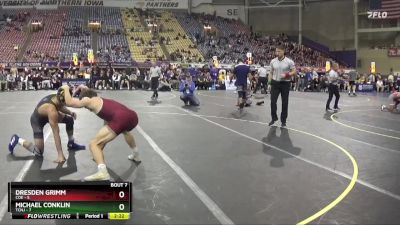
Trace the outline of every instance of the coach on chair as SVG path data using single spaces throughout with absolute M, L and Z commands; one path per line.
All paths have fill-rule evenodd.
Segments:
M 277 57 L 272 60 L 270 64 L 271 68 L 271 72 L 272 76 L 270 76 L 269 81 L 271 85 L 271 115 L 272 119 L 268 126 L 272 126 L 278 120 L 277 113 L 277 99 L 281 93 L 282 104 L 281 121 L 281 127 L 284 128 L 286 127 L 286 121 L 288 114 L 288 106 L 289 94 L 291 83 L 291 77 L 297 74 L 294 62 L 290 59 L 285 56 L 285 49 L 283 45 L 276 46 L 276 51 L 275 53 Z

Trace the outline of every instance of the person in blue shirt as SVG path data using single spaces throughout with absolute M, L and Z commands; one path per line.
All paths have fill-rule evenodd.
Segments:
M 246 96 L 247 86 L 247 82 L 248 76 L 250 72 L 250 68 L 248 64 L 244 64 L 242 59 L 238 59 L 238 63 L 235 67 L 233 72 L 236 79 L 235 86 L 237 87 L 238 97 L 238 103 L 239 109 L 243 109 L 244 106 L 247 98 Z
M 305 87 L 304 91 L 308 89 L 311 90 L 312 90 L 312 85 L 313 75 L 312 71 L 308 70 L 307 71 L 305 74 Z
M 179 90 L 182 94 L 181 93 L 180 99 L 184 102 L 187 107 L 189 105 L 194 106 L 199 106 L 200 104 L 200 103 L 198 99 L 195 95 L 195 85 L 193 81 L 191 76 L 186 76 L 186 79 L 181 80 Z
M 217 67 L 213 66 L 210 70 L 211 77 L 213 82 L 213 85 L 212 86 L 214 90 L 215 86 L 215 85 L 218 78 L 219 70 Z

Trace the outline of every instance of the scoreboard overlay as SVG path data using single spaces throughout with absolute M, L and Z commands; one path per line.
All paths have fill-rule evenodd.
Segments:
M 121 220 L 128 220 L 132 211 L 132 186 L 131 182 L 8 182 L 8 210 L 11 214 L 13 219 L 98 219 Z

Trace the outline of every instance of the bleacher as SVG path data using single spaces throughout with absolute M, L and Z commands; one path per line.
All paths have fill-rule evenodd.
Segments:
M 47 10 L 41 11 L 37 10 L 32 12 L 32 21 L 38 21 L 43 23 L 43 29 L 33 33 L 31 42 L 27 49 L 27 52 L 25 52 L 24 57 L 27 61 L 34 62 L 50 60 L 58 60 L 60 51 L 61 37 L 63 32 L 68 10 L 66 9 L 61 9 L 57 10 Z M 35 57 L 38 55 L 40 57 Z
M 101 22 L 101 31 L 99 35 L 98 49 L 97 58 L 98 56 L 98 61 L 103 62 L 111 61 L 118 62 L 131 62 L 132 60 L 127 39 L 126 40 L 124 25 L 122 19 L 120 8 L 94 7 L 92 7 L 90 13 L 90 20 L 95 20 Z
M 154 41 L 151 45 L 150 42 L 153 38 L 153 34 L 149 32 L 147 27 L 144 27 L 140 20 L 140 15 L 136 9 L 123 9 L 122 14 L 124 23 L 130 50 L 131 50 L 132 56 L 133 59 L 139 62 L 143 62 L 147 60 L 156 61 L 161 58 L 165 58 L 165 56 L 158 41 Z
M 0 11 L 0 38 L 1 42 L 0 47 L 0 62 L 14 62 L 18 55 L 20 49 L 26 41 L 27 36 L 24 30 L 30 18 L 30 10 L 9 10 L 5 11 Z M 13 49 L 17 46 L 19 50 Z
M 161 32 L 160 35 L 166 39 L 170 38 L 169 39 L 172 43 L 165 45 L 170 55 L 176 52 L 180 53 L 182 57 L 177 60 L 186 61 L 204 61 L 204 58 L 200 51 L 195 47 L 195 45 L 189 37 L 178 21 L 175 17 L 173 13 L 169 12 L 161 12 L 160 24 L 164 27 L 165 32 Z
M 64 31 L 61 38 L 60 57 L 61 61 L 71 61 L 72 59 L 73 53 L 78 53 L 79 56 L 83 58 L 87 58 L 87 51 L 91 48 L 91 44 L 92 38 L 87 26 L 88 22 L 86 15 L 90 14 L 88 8 L 74 7 L 68 11 Z
M 249 28 L 239 21 L 217 17 L 212 15 L 177 13 L 155 10 L 124 9 L 105 7 L 92 7 L 88 8 L 76 7 L 69 7 L 56 10 L 31 10 L 23 21 L 14 16 L 23 13 L 28 10 L 6 10 L 12 19 L 8 22 L 0 13 L 0 37 L 2 41 L 0 57 L 0 62 L 14 62 L 18 55 L 18 50 L 14 50 L 15 45 L 20 48 L 26 44 L 26 50 L 23 54 L 23 60 L 30 62 L 59 60 L 64 61 L 71 61 L 72 54 L 76 52 L 82 58 L 87 59 L 87 51 L 95 45 L 97 46 L 96 61 L 103 62 L 110 61 L 120 63 L 132 62 L 132 59 L 138 62 L 166 60 L 168 55 L 171 61 L 191 62 L 208 61 L 214 56 L 218 56 L 220 63 L 235 63 L 238 58 L 244 58 L 247 52 L 251 52 L 256 62 L 267 62 L 274 58 L 274 49 L 277 44 L 284 44 L 288 49 L 288 56 L 292 58 L 301 66 L 322 66 L 328 58 L 323 53 L 298 45 L 294 42 L 280 35 L 270 36 L 256 36 Z M 32 33 L 32 40 L 27 44 L 28 24 L 36 20 L 43 23 L 43 29 Z M 101 23 L 101 28 L 97 38 L 93 38 L 88 28 L 88 21 L 97 21 Z M 204 31 L 204 24 L 212 27 L 211 31 Z M 151 25 L 157 25 L 156 29 Z

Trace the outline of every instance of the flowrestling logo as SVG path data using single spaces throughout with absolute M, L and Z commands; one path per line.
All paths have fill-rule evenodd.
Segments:
M 366 12 L 368 13 L 368 18 L 371 19 L 386 19 L 388 17 L 388 13 L 385 11 L 370 11 Z

